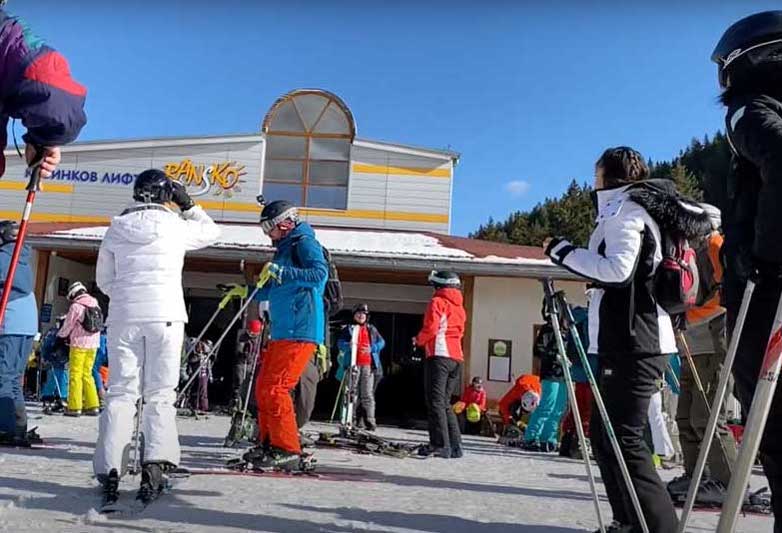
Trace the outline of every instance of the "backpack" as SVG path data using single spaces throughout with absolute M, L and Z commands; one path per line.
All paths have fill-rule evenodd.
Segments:
M 336 266 L 333 261 L 330 252 L 326 248 L 321 245 L 324 258 L 327 264 L 328 271 L 328 275 L 323 295 L 325 313 L 327 317 L 333 317 L 343 308 L 344 300 L 343 292 L 341 283 Z M 300 239 L 297 239 L 295 246 Z
M 344 302 L 343 290 L 336 266 L 333 261 L 330 252 L 324 247 L 322 247 L 325 259 L 328 266 L 328 276 L 324 291 L 324 296 L 323 296 L 326 314 L 330 317 L 334 316 L 343 308 Z
M 687 238 L 662 231 L 661 236 L 661 250 L 663 258 L 656 271 L 654 282 L 654 290 L 657 302 L 669 315 L 681 315 L 689 309 L 698 305 L 698 298 L 700 287 L 699 271 L 696 251 L 691 246 Z
M 695 252 L 699 279 L 698 290 L 696 301 L 696 307 L 702 306 L 714 298 L 718 293 L 721 287 L 721 283 L 716 279 L 717 275 L 717 267 L 712 260 L 709 250 L 715 236 L 711 235 L 698 239 L 696 243 L 693 243 L 693 248 Z
M 102 330 L 104 323 L 104 318 L 101 310 L 99 306 L 91 307 L 85 307 L 84 314 L 81 323 L 81 325 L 85 332 L 90 333 L 97 333 Z

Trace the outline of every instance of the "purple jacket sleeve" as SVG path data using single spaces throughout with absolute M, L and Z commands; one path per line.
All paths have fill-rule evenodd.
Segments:
M 33 34 L 24 22 L 0 10 L 0 98 L 2 102 L 2 116 L 20 119 L 27 130 L 24 140 L 29 143 L 45 146 L 58 146 L 74 141 L 86 122 L 84 103 L 87 89 L 72 79 L 67 60 Z

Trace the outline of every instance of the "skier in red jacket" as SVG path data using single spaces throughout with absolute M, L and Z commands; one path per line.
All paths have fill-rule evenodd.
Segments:
M 425 312 L 422 329 L 413 340 L 415 345 L 424 347 L 426 355 L 425 366 L 425 392 L 429 421 L 429 445 L 421 449 L 421 455 L 433 455 L 443 458 L 462 458 L 461 434 L 456 416 L 450 405 L 451 397 L 458 394 L 463 360 L 462 341 L 466 320 L 460 278 L 456 273 L 445 271 L 433 271 L 429 277 L 429 283 L 434 286 L 435 292 Z

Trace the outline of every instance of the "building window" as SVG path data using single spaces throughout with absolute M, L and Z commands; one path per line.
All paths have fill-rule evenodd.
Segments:
M 350 112 L 341 100 L 329 92 L 318 90 L 297 90 L 282 97 L 273 105 L 264 120 L 263 129 L 267 140 L 263 184 L 263 195 L 269 201 L 284 199 L 304 207 L 338 209 L 347 209 L 350 146 L 355 135 L 355 126 Z

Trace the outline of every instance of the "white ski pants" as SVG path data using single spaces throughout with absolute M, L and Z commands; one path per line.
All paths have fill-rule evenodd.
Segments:
M 144 462 L 159 462 L 166 461 L 178 466 L 180 459 L 180 451 L 176 426 L 175 389 L 178 384 L 184 329 L 184 322 L 152 322 L 123 325 L 108 324 L 108 338 L 109 382 L 105 399 L 106 405 L 99 422 L 99 432 L 93 463 L 95 475 L 107 474 L 115 467 L 121 474 L 124 449 L 131 443 L 137 399 L 143 394 L 143 414 L 140 428 L 144 435 Z
M 649 423 L 651 431 L 654 450 L 654 453 L 663 458 L 671 458 L 675 453 L 675 449 L 669 433 L 663 412 L 662 397 L 662 392 L 660 390 L 651 396 L 648 411 Z

